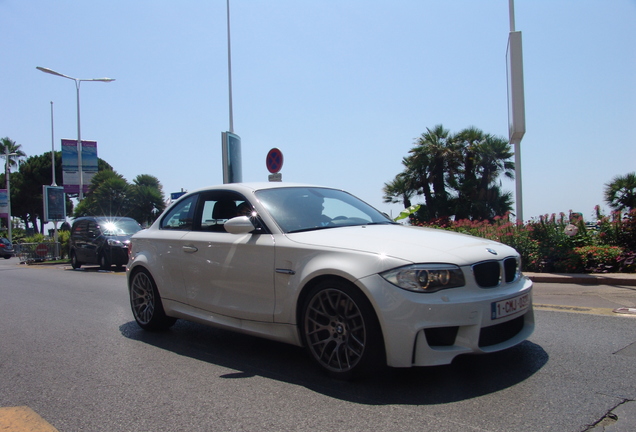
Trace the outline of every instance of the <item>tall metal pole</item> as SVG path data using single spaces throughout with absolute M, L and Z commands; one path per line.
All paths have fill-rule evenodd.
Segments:
M 510 61 L 508 66 L 509 94 L 509 116 L 510 135 L 510 143 L 514 146 L 515 162 L 515 194 L 516 216 L 517 222 L 523 222 L 522 172 L 521 167 L 521 140 L 525 132 L 525 99 L 523 85 L 523 70 L 521 36 L 521 32 L 516 32 L 515 26 L 514 0 L 509 0 L 509 22 L 510 26 L 509 41 L 509 50 L 508 54 Z M 513 35 L 516 43 L 512 43 Z
M 56 187 L 57 186 L 56 182 L 55 163 L 55 158 L 54 147 L 55 149 L 54 140 L 54 128 L 53 101 L 50 102 L 51 106 L 51 133 L 52 149 L 51 153 L 52 167 L 52 186 Z
M 76 88 L 77 108 L 77 148 L 78 162 L 79 184 L 79 191 L 78 200 L 82 201 L 84 196 L 83 189 L 83 172 L 82 149 L 81 135 L 80 108 L 80 80 L 75 79 Z
M 55 166 L 55 161 L 54 128 L 53 105 L 53 101 L 51 101 L 51 134 L 52 148 L 51 152 L 52 168 L 52 186 L 57 187 L 56 181 Z M 54 224 L 54 234 L 55 254 L 55 258 L 58 258 L 60 256 L 59 249 L 59 244 L 58 240 L 59 238 L 58 234 L 57 219 L 53 222 Z
M 7 203 L 8 215 L 7 219 L 8 235 L 8 240 L 12 243 L 12 231 L 11 208 L 10 183 L 10 172 L 9 157 L 17 155 L 17 153 L 9 153 L 8 146 L 5 146 L 5 174 L 7 194 Z
M 227 0 L 227 29 L 228 51 L 228 76 L 229 98 L 229 132 L 234 133 L 233 124 L 233 112 L 232 89 L 232 84 L 231 61 L 231 52 L 230 29 L 230 7 L 229 0 Z
M 80 114 L 80 83 L 83 81 L 89 81 L 110 82 L 115 81 L 115 79 L 109 78 L 79 79 L 68 76 L 47 68 L 37 66 L 39 67 L 35 68 L 43 72 L 69 79 L 74 81 L 76 86 L 77 110 L 77 120 L 78 138 L 77 142 L 78 160 L 79 186 L 79 191 L 78 198 L 81 202 L 83 198 L 83 182 L 82 149 L 81 137 Z
M 515 24 L 514 5 L 514 0 L 509 0 L 509 17 L 510 27 L 510 31 L 513 32 L 515 31 Z

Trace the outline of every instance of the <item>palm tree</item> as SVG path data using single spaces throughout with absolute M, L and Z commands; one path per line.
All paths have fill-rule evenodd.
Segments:
M 449 216 L 449 194 L 447 190 L 448 176 L 455 171 L 459 160 L 459 149 L 453 140 L 449 130 L 439 124 L 424 133 L 417 139 L 406 164 L 414 172 L 421 173 L 425 171 L 425 175 L 420 177 L 419 185 L 425 197 L 428 213 L 435 218 Z
M 384 184 L 383 191 L 384 194 L 383 198 L 385 203 L 397 203 L 401 202 L 404 206 L 404 208 L 409 208 L 411 205 L 411 199 L 415 192 L 409 183 L 409 181 L 405 173 L 399 173 L 393 181 Z
M 165 208 L 165 203 L 162 185 L 156 177 L 148 174 L 137 175 L 128 191 L 129 201 L 129 216 L 135 219 L 144 226 L 152 224 Z
M 128 216 L 129 206 L 129 201 L 127 197 L 129 185 L 122 175 L 112 170 L 103 170 L 95 174 L 91 180 L 89 191 L 86 195 L 83 201 L 78 204 L 74 211 L 74 217 L 92 215 L 121 216 Z
M 7 157 L 9 158 L 8 163 L 9 168 L 18 167 L 22 160 L 26 155 L 21 149 L 21 145 L 12 140 L 7 137 L 3 137 L 5 138 L 0 139 L 0 156 L 7 158 L 6 154 L 11 154 Z
M 495 183 L 501 174 L 510 179 L 514 179 L 515 167 L 514 163 L 510 160 L 514 155 L 511 146 L 507 140 L 503 138 L 487 135 L 482 143 L 478 147 L 478 157 L 477 163 L 480 177 L 479 186 L 482 190 Z
M 632 210 L 636 208 L 636 172 L 626 174 L 625 176 L 617 176 L 609 183 L 605 184 L 605 189 L 604 193 L 606 203 L 616 211 L 622 211 L 626 209 Z

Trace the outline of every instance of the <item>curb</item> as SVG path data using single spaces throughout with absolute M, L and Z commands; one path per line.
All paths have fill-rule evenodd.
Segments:
M 636 274 L 567 274 L 545 273 L 524 273 L 524 275 L 534 282 L 543 283 L 561 283 L 568 284 L 591 285 L 613 285 L 636 286 Z

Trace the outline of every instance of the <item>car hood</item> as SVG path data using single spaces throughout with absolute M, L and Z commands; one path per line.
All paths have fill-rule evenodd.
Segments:
M 384 255 L 415 263 L 427 262 L 442 263 L 453 263 L 459 265 L 468 265 L 485 260 L 502 259 L 506 257 L 519 255 L 514 249 L 504 244 L 481 238 L 457 233 L 440 229 L 413 227 L 398 225 L 368 225 L 365 226 L 342 227 L 297 233 L 287 234 L 288 238 L 294 242 L 320 247 L 344 249 L 376 254 Z

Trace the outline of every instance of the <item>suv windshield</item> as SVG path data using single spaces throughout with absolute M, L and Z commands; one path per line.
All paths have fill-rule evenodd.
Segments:
M 388 224 L 393 223 L 388 217 L 359 199 L 343 191 L 332 189 L 308 187 L 290 187 L 288 188 L 265 189 L 255 192 L 258 198 L 284 232 L 288 233 L 336 227 L 375 224 Z
M 114 220 L 110 221 L 100 221 L 100 227 L 104 235 L 109 236 L 129 236 L 141 230 L 141 228 L 138 223 L 133 220 Z

